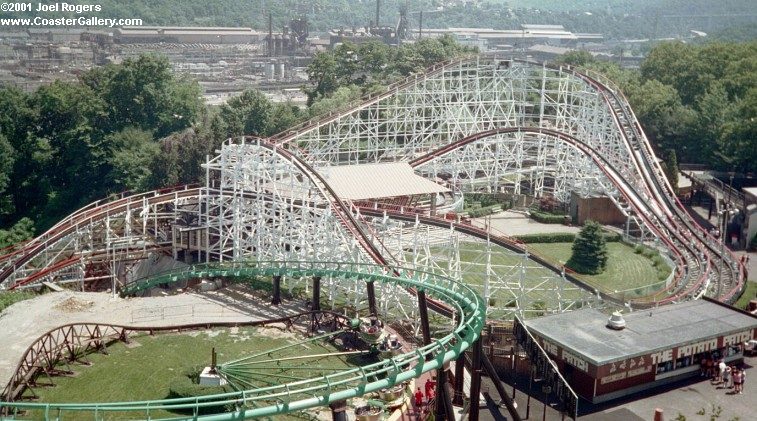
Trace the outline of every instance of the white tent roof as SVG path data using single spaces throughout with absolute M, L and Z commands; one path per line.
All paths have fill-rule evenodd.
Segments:
M 318 169 L 340 198 L 355 200 L 382 198 L 448 192 L 450 190 L 434 182 L 415 174 L 411 166 L 407 163 L 381 163 L 377 164 L 352 165 L 323 168 Z

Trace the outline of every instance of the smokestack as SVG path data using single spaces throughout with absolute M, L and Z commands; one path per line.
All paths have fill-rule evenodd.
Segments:
M 376 14 L 375 25 L 376 27 L 380 27 L 379 18 L 380 20 L 380 8 L 381 0 L 377 0 L 376 5 Z
M 272 21 L 272 12 L 269 12 L 268 28 L 269 32 L 268 39 L 268 53 L 269 57 L 273 56 L 273 44 Z
M 423 19 L 423 11 L 420 11 L 419 28 L 419 39 L 422 38 Z

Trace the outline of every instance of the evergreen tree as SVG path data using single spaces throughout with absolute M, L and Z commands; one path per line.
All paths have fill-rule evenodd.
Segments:
M 579 233 L 572 247 L 572 256 L 565 265 L 579 273 L 586 274 L 598 274 L 604 271 L 607 261 L 607 248 L 605 239 L 600 225 L 588 219 Z
M 679 171 L 676 154 L 675 150 L 670 150 L 668 154 L 668 158 L 665 163 L 666 175 L 675 193 L 678 191 L 678 177 Z

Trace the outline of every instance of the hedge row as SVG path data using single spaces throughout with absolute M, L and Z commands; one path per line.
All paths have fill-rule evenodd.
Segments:
M 495 208 L 500 208 L 501 210 L 501 205 L 492 205 L 487 207 L 477 208 L 466 210 L 470 218 L 476 218 L 492 214 Z
M 529 210 L 530 217 L 538 222 L 548 224 L 563 224 L 565 221 L 566 215 L 557 215 L 539 211 L 537 210 Z
M 544 233 L 542 234 L 530 234 L 515 236 L 516 239 L 526 244 L 533 243 L 567 243 L 574 242 L 577 234 L 569 233 Z M 606 242 L 618 242 L 622 241 L 622 236 L 617 233 L 605 231 L 604 234 Z
M 545 233 L 543 234 L 529 234 L 525 235 L 515 236 L 516 239 L 522 242 L 527 244 L 532 243 L 566 243 L 575 241 L 576 235 L 572 233 Z

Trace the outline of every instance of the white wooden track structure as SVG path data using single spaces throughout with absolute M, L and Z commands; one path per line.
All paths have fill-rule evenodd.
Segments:
M 636 307 L 709 296 L 731 302 L 743 288 L 745 271 L 736 258 L 695 223 L 676 199 L 630 106 L 618 88 L 599 76 L 583 74 L 569 68 L 481 56 L 442 64 L 391 86 L 385 93 L 366 98 L 357 106 L 303 124 L 268 139 L 231 139 L 207 161 L 205 186 L 183 186 L 96 202 L 74 213 L 37 238 L 9 250 L 0 259 L 0 289 L 28 288 L 47 282 L 93 287 L 122 286 L 133 280 L 135 264 L 164 253 L 180 260 L 208 262 L 244 259 L 373 262 L 421 268 L 475 283 L 489 304 L 490 319 L 562 311 L 624 300 L 590 290 L 570 279 L 561 268 L 533 259 L 518 243 L 496 233 L 472 229 L 465 224 L 404 209 L 385 209 L 338 199 L 323 176 L 334 166 L 386 162 L 409 162 L 420 176 L 443 181 L 457 192 L 505 192 L 539 197 L 549 195 L 566 202 L 572 192 L 610 198 L 626 218 L 625 233 L 629 240 L 658 245 L 676 266 L 665 296 L 652 303 L 625 303 Z M 364 288 L 356 282 L 324 282 L 322 292 L 328 301 L 360 309 L 365 307 Z M 410 320 L 418 319 L 415 304 L 404 291 L 381 291 L 383 297 L 399 297 L 379 303 L 382 312 L 394 308 Z

